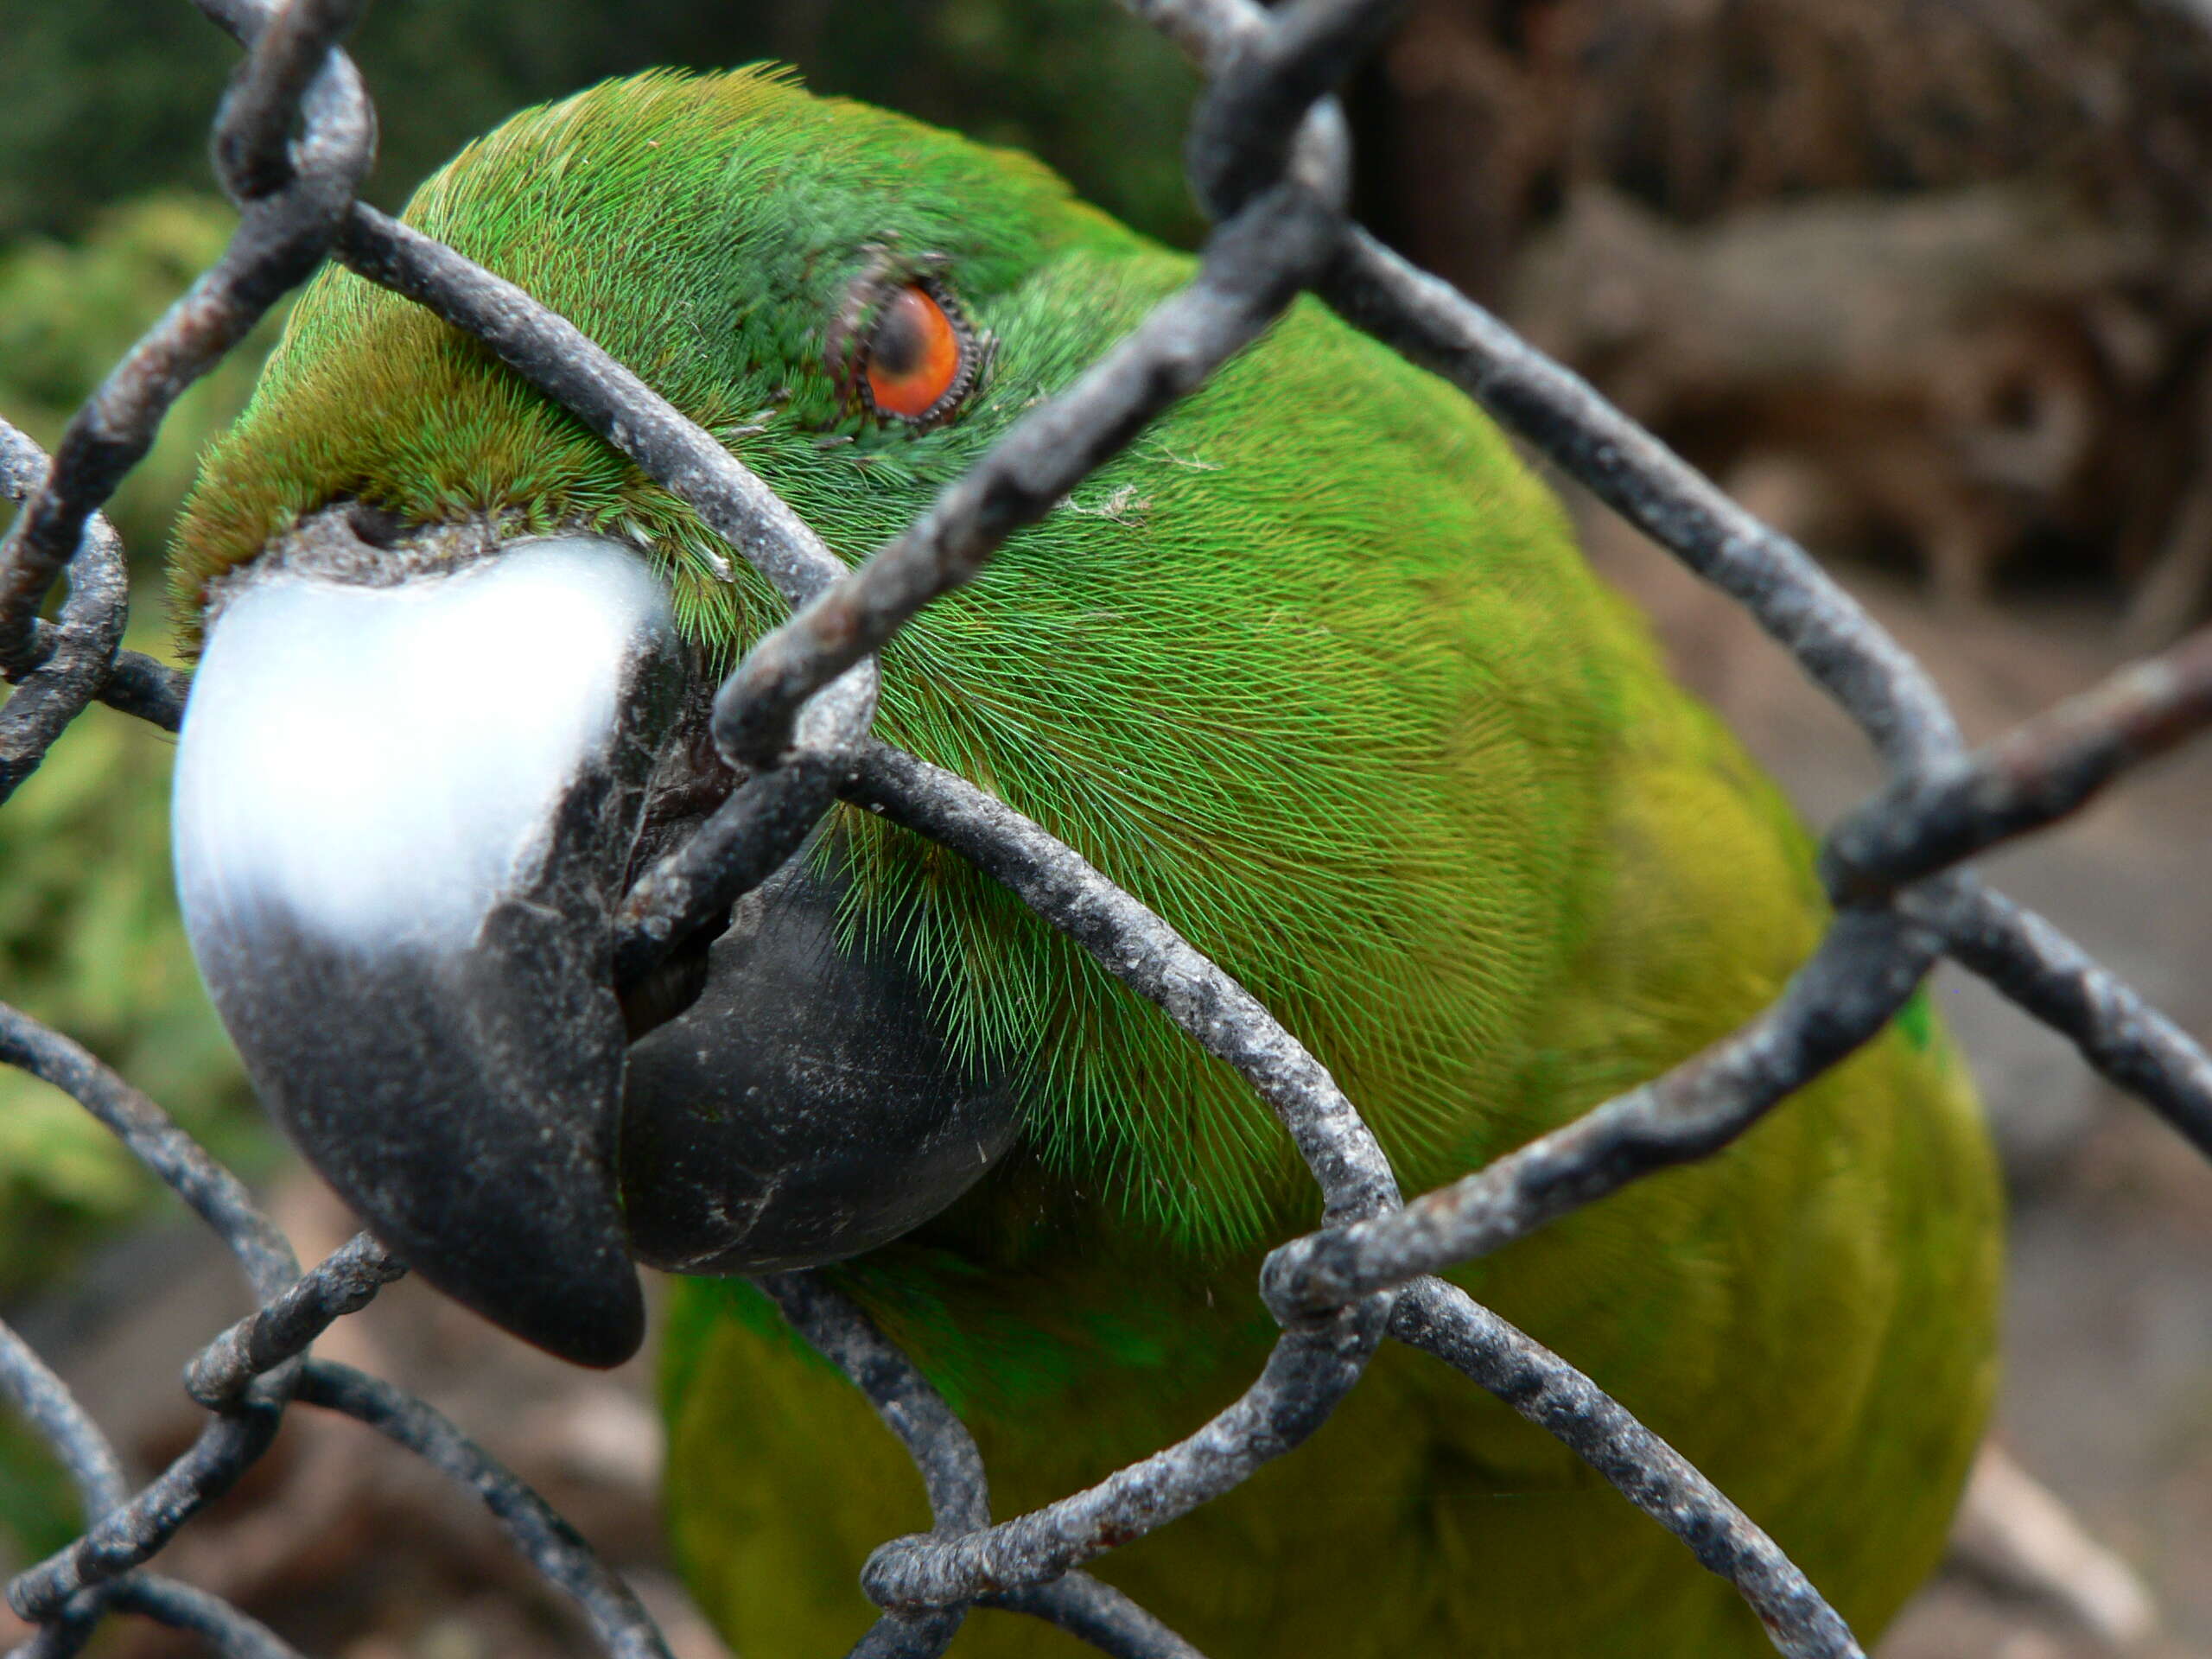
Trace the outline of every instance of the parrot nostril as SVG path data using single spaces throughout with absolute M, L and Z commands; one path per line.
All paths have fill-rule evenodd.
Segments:
M 355 501 L 348 505 L 346 516 L 347 527 L 358 540 L 370 547 L 390 550 L 404 537 L 408 528 L 406 520 L 392 509 L 367 502 Z

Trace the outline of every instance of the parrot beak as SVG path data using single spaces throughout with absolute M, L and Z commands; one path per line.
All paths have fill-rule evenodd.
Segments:
M 592 1366 L 620 1363 L 641 1344 L 645 1315 L 614 1174 L 627 1039 L 612 981 L 610 919 L 685 692 L 686 661 L 664 587 L 635 551 L 582 534 L 498 543 L 486 531 L 437 532 L 400 551 L 363 545 L 333 509 L 227 580 L 217 599 L 184 724 L 175 785 L 175 862 L 186 924 L 202 975 L 264 1099 L 315 1166 L 399 1258 L 452 1297 L 555 1355 Z

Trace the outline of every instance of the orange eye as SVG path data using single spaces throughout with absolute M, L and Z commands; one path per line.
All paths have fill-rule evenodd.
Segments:
M 962 331 L 935 297 L 922 285 L 912 283 L 897 289 L 881 306 L 868 343 L 865 373 L 869 399 L 877 412 L 915 422 L 936 414 L 963 380 L 964 342 Z

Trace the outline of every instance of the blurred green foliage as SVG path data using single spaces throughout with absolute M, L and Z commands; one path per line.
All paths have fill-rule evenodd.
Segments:
M 378 0 L 353 44 L 382 117 L 382 160 L 369 194 L 389 208 L 463 142 L 518 107 L 657 64 L 719 68 L 771 58 L 795 63 L 815 90 L 863 98 L 985 139 L 1031 149 L 1067 174 L 1082 193 L 1141 229 L 1185 244 L 1200 228 L 1180 176 L 1179 139 L 1197 82 L 1170 46 L 1102 0 Z M 236 49 L 185 0 L 0 1 L 0 245 L 27 232 L 77 234 L 102 205 L 161 188 L 207 189 L 207 128 Z
M 97 707 L 80 719 L 0 815 L 0 995 L 83 1043 L 219 1148 L 252 1166 L 267 1163 L 267 1143 L 233 1056 L 198 984 L 173 899 L 166 846 L 170 743 L 161 733 Z M 0 253 L 0 412 L 50 447 L 75 406 L 135 339 L 220 251 L 235 218 L 221 201 L 162 194 L 94 214 L 75 246 L 34 237 Z M 137 1213 L 152 1192 L 151 1182 L 88 1115 L 57 1091 L 19 1072 L 0 1070 L 0 1295 L 21 1293 L 48 1279 L 104 1229 Z M 241 407 L 277 325 L 269 322 L 178 404 L 149 458 L 127 480 L 112 508 L 150 600 L 169 521 L 193 475 L 199 450 Z M 160 609 L 142 604 L 135 645 L 158 645 Z
M 0 251 L 0 413 L 51 449 L 73 411 L 141 334 L 221 251 L 236 220 L 220 200 L 165 193 L 99 211 L 73 245 L 33 236 Z M 154 580 L 174 512 L 193 480 L 200 451 L 241 409 L 278 326 L 271 320 L 182 397 L 170 412 L 152 453 L 127 477 L 109 509 L 143 579 Z
M 58 1459 L 29 1426 L 8 1410 L 0 1408 L 0 1556 L 13 1571 L 67 1545 L 81 1529 L 81 1505 Z
M 0 814 L 0 969 L 6 999 L 83 1044 L 174 1114 L 219 1155 L 250 1174 L 268 1166 L 271 1148 L 232 1051 L 201 991 L 174 901 L 168 866 L 167 797 L 172 746 L 158 731 L 98 707 L 81 717 Z M 48 1277 L 101 1229 L 136 1214 L 152 1194 L 152 1182 L 89 1115 L 59 1091 L 15 1070 L 0 1070 L 0 1295 L 22 1291 Z

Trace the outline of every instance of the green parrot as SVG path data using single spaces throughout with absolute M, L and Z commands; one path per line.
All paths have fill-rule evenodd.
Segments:
M 976 1432 L 1001 1517 L 1065 1494 L 1192 1430 L 1252 1380 L 1275 1332 L 1255 1292 L 1264 1250 L 1317 1224 L 1319 1199 L 1277 1124 L 1230 1072 L 958 856 L 849 806 L 777 877 L 626 995 L 610 983 L 607 919 L 628 884 L 734 785 L 704 735 L 711 688 L 781 607 L 677 500 L 454 328 L 334 267 L 305 292 L 243 418 L 211 451 L 174 545 L 175 598 L 202 657 L 178 760 L 175 858 L 198 959 L 265 1100 L 380 1237 L 441 1288 L 554 1352 L 607 1364 L 641 1340 L 636 1261 L 677 1271 L 664 1333 L 667 1520 L 690 1588 L 740 1654 L 840 1654 L 872 1618 L 855 1575 L 874 1545 L 930 1524 L 918 1477 L 861 1396 L 786 1331 L 747 1273 L 817 1265 L 912 1356 Z M 1157 911 L 1266 1002 L 1357 1102 L 1409 1192 L 1443 1184 L 1717 1039 L 1772 999 L 1825 924 L 1808 837 L 1717 719 L 1669 683 L 1643 623 L 1584 566 L 1560 506 L 1461 395 L 1305 301 L 885 652 L 878 733 L 1027 812 Z M 847 560 L 863 558 L 1193 270 L 1081 201 L 1041 165 L 753 69 L 625 79 L 512 118 L 421 188 L 408 219 L 560 309 L 753 467 Z M 1962 1059 L 1918 998 L 1888 1031 L 1719 1157 L 1652 1179 L 1451 1276 L 1590 1374 L 1736 1497 L 1870 1641 L 1935 1561 L 1992 1393 L 2000 1198 Z M 1208 1655 L 1736 1656 L 1767 1650 L 1736 1593 L 1559 1445 L 1427 1354 L 1390 1346 L 1316 1437 L 1222 1499 L 1096 1563 Z M 954 1643 L 970 1658 L 1077 1651 L 1040 1622 L 980 1612 Z

